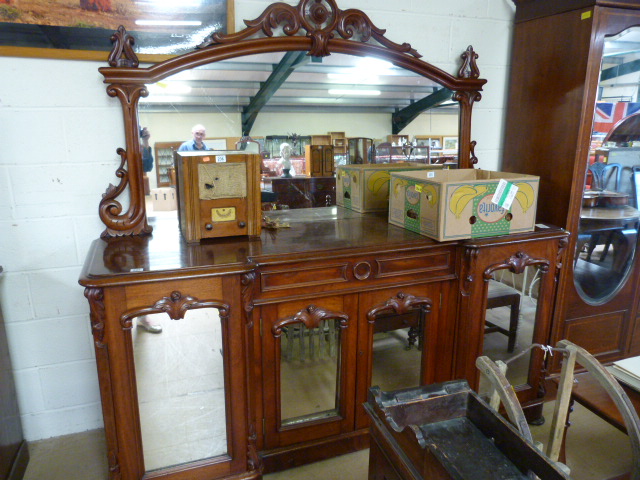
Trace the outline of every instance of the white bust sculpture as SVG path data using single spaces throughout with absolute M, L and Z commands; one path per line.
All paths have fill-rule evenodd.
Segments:
M 283 171 L 282 177 L 291 177 L 295 175 L 295 171 L 294 170 L 290 159 L 291 155 L 291 146 L 287 143 L 282 143 L 280 147 L 280 155 L 281 157 L 278 163 L 282 165 Z

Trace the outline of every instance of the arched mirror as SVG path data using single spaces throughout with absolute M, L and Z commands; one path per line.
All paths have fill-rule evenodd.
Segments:
M 336 204 L 335 166 L 354 163 L 376 163 L 405 162 L 436 163 L 446 158 L 457 160 L 457 154 L 443 149 L 442 138 L 457 138 L 460 120 L 458 103 L 451 100 L 451 92 L 432 80 L 379 59 L 340 54 L 323 57 L 310 57 L 304 52 L 279 52 L 246 56 L 218 62 L 178 73 L 148 86 L 149 95 L 140 100 L 139 109 L 140 125 L 151 134 L 148 143 L 156 160 L 145 167 L 148 190 L 146 208 L 148 217 L 174 216 L 178 206 L 171 189 L 176 186 L 173 152 L 184 142 L 191 139 L 193 126 L 200 125 L 206 129 L 205 147 L 217 150 L 238 149 L 261 155 L 261 201 L 279 209 L 324 207 Z M 331 165 L 323 174 L 311 170 L 316 149 L 323 150 Z M 283 143 L 291 147 L 290 166 L 285 174 L 281 152 Z M 432 108 L 407 114 L 417 102 L 433 103 Z M 402 127 L 399 139 L 389 142 L 389 133 Z M 296 65 L 280 77 L 275 74 L 293 61 Z M 307 183 L 314 176 L 315 183 Z M 429 138 L 433 143 L 424 145 Z
M 258 148 L 263 158 L 262 192 L 266 199 L 282 175 L 280 144 L 291 144 L 293 169 L 304 170 L 304 147 L 314 143 L 331 145 L 335 163 L 348 162 L 348 139 L 358 137 L 376 139 L 378 144 L 387 143 L 391 150 L 382 150 L 394 161 L 453 161 L 465 169 L 476 163 L 470 136 L 471 109 L 485 81 L 481 79 L 475 61 L 477 56 L 470 46 L 463 55 L 457 78 L 425 62 L 411 46 L 392 42 L 360 11 L 339 9 L 333 0 L 312 1 L 303 0 L 296 6 L 273 4 L 244 30 L 235 34 L 210 36 L 195 51 L 142 69 L 131 47 L 132 39 L 122 27 L 113 37 L 114 45 L 109 68 L 102 68 L 109 94 L 121 100 L 124 112 L 127 144 L 120 152 L 123 164 L 116 174 L 122 179 L 119 185 L 108 188 L 100 206 L 101 218 L 107 227 L 103 237 L 148 233 L 152 230 L 148 223 L 145 190 L 172 184 L 171 150 L 191 136 L 191 128 L 197 124 L 203 124 L 212 148 Z M 154 147 L 155 164 L 151 170 L 143 168 L 140 135 L 142 126 L 151 132 L 150 145 Z M 171 207 L 171 198 L 163 195 L 150 206 L 161 212 Z M 330 192 L 322 195 L 320 206 L 335 204 Z M 302 199 L 309 201 L 309 192 L 301 191 Z M 257 143 L 241 142 L 248 136 Z
M 573 267 L 576 288 L 585 302 L 595 305 L 607 302 L 620 290 L 630 275 L 637 243 L 640 218 L 637 183 L 640 170 L 640 126 L 636 113 L 640 111 L 640 98 L 638 84 L 640 73 L 635 65 L 640 57 L 640 27 L 634 27 L 605 39 L 593 128 L 591 147 L 585 166 L 587 173 L 583 196 L 575 258 Z

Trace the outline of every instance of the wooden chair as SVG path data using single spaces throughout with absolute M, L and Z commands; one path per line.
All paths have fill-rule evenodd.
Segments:
M 558 462 L 565 438 L 565 431 L 570 406 L 575 367 L 576 363 L 585 368 L 609 394 L 615 403 L 623 419 L 631 443 L 632 465 L 631 480 L 640 480 L 640 419 L 630 400 L 618 382 L 604 367 L 598 360 L 582 348 L 567 340 L 561 340 L 554 350 L 562 352 L 564 356 L 549 437 L 545 453 L 553 462 Z M 476 366 L 490 382 L 489 405 L 497 411 L 501 401 L 509 419 L 525 438 L 532 441 L 530 430 L 513 388 L 506 378 L 507 364 L 500 361 L 494 362 L 485 355 L 476 359 Z M 542 346 L 533 344 L 532 348 Z
M 601 191 L 605 190 L 613 177 L 613 191 L 618 191 L 619 188 L 622 170 L 622 165 L 617 163 L 610 163 L 596 162 L 588 166 L 588 170 L 592 176 L 592 182 L 591 186 L 593 190 Z
M 485 334 L 496 332 L 506 335 L 508 339 L 507 352 L 512 353 L 515 347 L 517 334 L 520 310 L 520 294 L 516 289 L 495 280 L 489 280 L 488 291 L 487 309 L 491 309 L 506 306 L 510 306 L 510 317 L 508 330 L 491 322 L 485 320 Z

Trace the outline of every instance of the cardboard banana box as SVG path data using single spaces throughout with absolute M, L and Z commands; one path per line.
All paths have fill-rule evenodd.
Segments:
M 444 165 L 435 165 L 406 162 L 401 163 L 371 164 L 346 165 L 337 167 L 336 176 L 336 201 L 337 205 L 362 213 L 381 211 L 387 211 L 389 207 L 389 184 L 391 171 L 436 170 L 442 170 Z
M 493 236 L 534 230 L 538 195 L 539 177 L 530 175 L 474 169 L 410 172 L 391 172 L 389 218 L 390 223 L 440 241 Z

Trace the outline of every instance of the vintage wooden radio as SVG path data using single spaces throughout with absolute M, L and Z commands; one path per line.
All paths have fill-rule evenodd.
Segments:
M 256 154 L 248 154 L 241 151 L 203 151 L 201 152 L 176 152 L 175 157 L 177 177 L 178 204 L 180 229 L 187 242 L 194 243 L 203 239 L 233 236 L 259 236 L 261 231 L 260 174 L 261 157 Z

